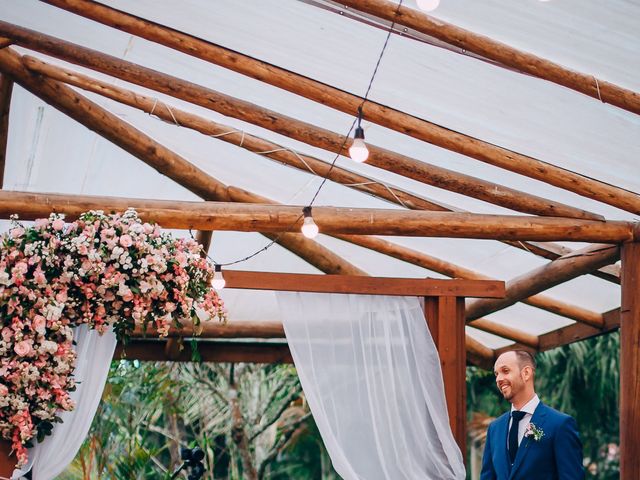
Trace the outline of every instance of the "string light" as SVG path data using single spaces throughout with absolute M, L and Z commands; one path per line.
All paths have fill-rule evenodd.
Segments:
M 369 152 L 364 141 L 364 132 L 360 125 L 362 117 L 362 108 L 367 101 L 371 88 L 392 33 L 396 23 L 395 19 L 404 1 L 400 0 L 396 8 L 393 20 L 387 32 L 387 35 L 374 69 L 364 96 L 358 108 L 358 117 L 353 121 L 349 130 L 344 137 L 344 141 L 338 150 L 327 172 L 315 193 L 308 206 L 303 208 L 303 224 L 301 230 L 304 236 L 311 239 L 316 237 L 319 232 L 319 228 L 315 223 L 311 214 L 311 209 L 318 195 L 322 189 L 342 152 L 354 127 L 357 126 L 354 136 L 354 141 L 349 149 L 350 157 L 356 161 L 364 162 L 367 159 Z M 215 269 L 212 281 L 212 287 L 217 290 L 223 289 L 226 283 L 222 275 L 222 265 L 226 266 L 233 265 L 244 262 L 256 256 L 272 247 L 277 242 L 284 233 L 284 231 L 274 238 L 262 248 L 243 258 L 221 264 L 216 262 L 212 257 L 207 254 L 206 255 L 214 264 Z M 364 156 L 353 155 L 351 151 L 354 146 L 360 146 L 364 151 Z M 299 216 L 292 226 L 299 222 L 300 218 Z M 191 237 L 195 240 L 195 238 L 190 230 Z M 361 161 L 356 159 L 361 157 Z
M 301 230 L 304 236 L 310 239 L 314 238 L 318 235 L 319 231 L 318 227 L 315 223 L 312 216 L 310 205 L 303 208 L 304 221 L 302 226 Z
M 418 8 L 424 11 L 432 11 L 436 9 L 439 5 L 440 4 L 440 0 L 417 0 L 417 4 Z
M 364 131 L 361 126 L 362 114 L 362 108 L 361 105 L 358 109 L 357 126 L 355 130 L 354 136 L 354 140 L 349 150 L 349 154 L 351 159 L 359 163 L 362 163 L 366 161 L 369 155 L 369 151 L 364 141 Z
M 214 275 L 212 281 L 212 287 L 216 290 L 221 290 L 226 286 L 226 281 L 222 274 L 222 266 L 219 264 L 214 264 Z

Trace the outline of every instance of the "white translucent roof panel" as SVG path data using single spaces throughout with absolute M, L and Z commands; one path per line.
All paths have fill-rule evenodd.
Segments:
M 639 193 L 640 189 L 640 117 L 548 82 L 511 72 L 468 57 L 393 34 L 369 98 L 446 127 Z M 364 93 L 386 35 L 383 31 L 298 0 L 265 0 L 258 2 L 187 0 L 178 3 L 165 0 L 116 0 L 103 3 L 208 40 L 359 95 Z M 622 0 L 606 2 L 570 0 L 543 2 L 519 2 L 443 0 L 435 16 L 636 91 L 640 90 L 640 5 Z M 198 197 L 16 86 L 12 100 L 5 184 L 6 189 L 187 200 Z M 339 133 L 346 133 L 354 117 L 233 72 L 87 20 L 36 1 L 0 0 L 4 19 L 179 77 Z M 310 174 L 286 167 L 240 148 L 160 120 L 99 96 L 87 96 L 220 180 L 286 204 L 308 204 L 322 181 Z M 421 160 L 618 219 L 633 220 L 635 215 L 364 122 L 368 142 Z M 387 238 L 392 241 L 498 279 L 508 280 L 543 265 L 547 261 L 499 242 L 432 238 Z M 337 164 L 456 208 L 481 213 L 515 213 L 496 206 L 341 158 Z M 439 274 L 322 235 L 318 241 L 371 275 L 403 277 L 443 277 Z M 550 289 L 549 296 L 600 312 L 619 306 L 619 287 L 590 275 Z M 334 155 L 238 120 L 91 72 L 91 74 L 211 119 L 331 162 Z M 537 335 L 565 325 L 571 321 L 532 307 L 517 304 L 488 318 Z M 233 320 L 273 320 L 278 316 L 275 301 L 268 292 L 223 292 Z M 244 258 L 269 242 L 259 234 L 216 232 L 209 252 L 222 263 Z M 277 245 L 262 254 L 232 268 L 253 270 L 320 273 L 297 257 Z M 384 208 L 400 208 L 327 181 L 315 205 Z M 469 333 L 491 347 L 501 347 L 505 341 L 469 327 Z M 83 69 L 30 52 L 58 64 Z

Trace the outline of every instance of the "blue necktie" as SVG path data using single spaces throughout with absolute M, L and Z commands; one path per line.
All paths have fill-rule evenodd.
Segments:
M 512 421 L 511 426 L 509 432 L 508 443 L 509 449 L 509 453 L 511 464 L 513 464 L 515 460 L 518 448 L 518 429 L 519 423 L 526 414 L 526 412 L 522 411 L 513 411 L 511 415 L 512 417 Z

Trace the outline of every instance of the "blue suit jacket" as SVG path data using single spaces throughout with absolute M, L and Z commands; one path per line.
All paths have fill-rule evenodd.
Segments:
M 514 463 L 510 465 L 507 447 L 510 413 L 505 413 L 490 424 L 487 435 L 482 465 L 481 480 L 584 480 L 582 448 L 575 420 L 571 417 L 539 403 L 530 421 L 545 433 L 539 442 L 529 437 L 524 437 L 518 449 Z

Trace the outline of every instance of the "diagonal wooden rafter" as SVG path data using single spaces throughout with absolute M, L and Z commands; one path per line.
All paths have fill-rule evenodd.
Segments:
M 196 167 L 173 152 L 124 122 L 120 119 L 61 83 L 51 80 L 33 76 L 23 66 L 19 55 L 9 49 L 5 49 L 0 52 L 0 69 L 17 81 L 24 87 L 50 104 L 143 161 L 160 172 L 204 199 L 213 200 L 228 200 L 227 186 Z M 299 238 L 302 235 L 286 234 L 280 237 L 280 243 L 286 248 L 290 248 L 322 271 L 358 275 L 363 272 L 323 247 L 314 242 Z
M 437 39 L 443 42 L 488 59 L 500 66 L 558 84 L 633 113 L 640 114 L 640 94 L 588 74 L 575 71 L 546 59 L 517 49 L 482 35 L 467 30 L 414 9 L 385 0 L 340 0 L 340 4 L 388 21 L 393 21 L 399 26 L 403 26 Z
M 0 21 L 0 33 L 9 35 L 19 44 L 142 86 L 262 127 L 314 146 L 341 154 L 351 141 L 343 136 L 258 106 L 172 76 L 150 69 L 53 37 Z M 369 144 L 369 164 L 419 181 L 518 211 L 540 215 L 579 218 L 602 219 L 599 215 L 529 194 L 525 194 L 506 187 L 428 164 Z
M 34 78 L 22 65 L 19 54 L 9 51 L 0 52 L 0 69 L 18 79 L 20 84 L 41 98 L 126 150 L 184 186 L 202 193 L 204 198 L 226 198 L 225 185 L 203 172 L 202 174 L 188 162 L 119 119 L 62 84 L 51 79 Z M 366 274 L 324 247 L 297 234 L 282 234 L 277 237 L 280 244 L 326 273 L 361 275 Z M 139 133 L 131 137 L 122 134 L 126 131 Z
M 0 188 L 3 188 L 4 184 L 4 180 L 6 157 L 6 152 L 9 127 L 9 114 L 13 85 L 13 81 L 4 74 L 0 74 Z
M 468 321 L 484 316 L 511 305 L 525 298 L 572 279 L 596 269 L 603 265 L 614 263 L 620 258 L 620 247 L 616 245 L 592 245 L 583 249 L 572 252 L 572 254 L 564 256 L 507 282 L 507 295 L 504 299 L 486 301 L 482 299 L 474 300 L 467 303 L 466 313 Z
M 158 100 L 62 67 L 52 65 L 25 54 L 23 61 L 24 65 L 32 71 L 101 95 L 158 117 L 164 120 L 238 146 L 271 159 L 304 171 L 313 173 L 352 188 L 375 196 L 411 209 L 420 209 L 440 211 L 454 211 L 434 202 L 389 185 L 384 185 L 375 180 L 329 164 L 316 158 L 293 151 L 285 147 L 247 133 L 182 110 Z M 506 241 L 512 246 L 553 259 L 571 252 L 569 248 L 553 244 L 542 245 L 538 244 Z M 599 272 L 607 280 L 619 283 L 619 276 L 613 275 L 611 271 Z
M 362 102 L 361 98 L 338 89 L 179 31 L 125 13 L 90 0 L 44 0 L 48 3 L 137 36 L 150 40 L 297 94 L 354 116 Z M 362 110 L 366 119 L 383 126 L 493 165 L 545 182 L 595 200 L 635 213 L 640 213 L 640 196 L 632 192 L 567 170 L 522 154 L 505 149 L 374 102 L 368 101 Z M 9 34 L 0 26 L 3 35 L 18 40 L 13 34 Z

